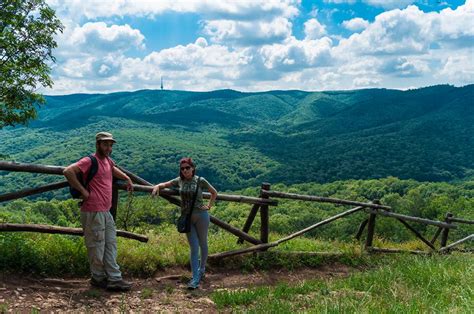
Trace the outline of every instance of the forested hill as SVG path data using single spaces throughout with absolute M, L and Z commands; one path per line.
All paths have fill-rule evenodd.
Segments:
M 406 91 L 378 89 L 320 92 L 288 91 L 273 91 L 257 93 L 243 93 L 231 90 L 199 92 L 149 90 L 91 95 L 80 94 L 46 97 L 48 103 L 39 111 L 39 118 L 28 126 L 0 130 L 1 145 L 0 154 L 10 160 L 48 164 L 66 165 L 94 150 L 94 134 L 101 129 L 111 131 L 118 140 L 113 156 L 117 162 L 154 183 L 177 176 L 177 162 L 183 155 L 196 158 L 200 173 L 214 183 L 220 190 L 259 185 L 262 181 L 277 182 L 288 184 L 306 182 L 330 182 L 336 180 L 378 178 L 390 176 L 415 179 L 421 181 L 443 181 L 460 180 L 474 177 L 474 85 L 459 87 L 443 85 Z M 25 175 L 16 180 L 2 172 L 0 176 L 0 190 L 9 190 L 14 187 L 31 185 L 31 177 L 27 180 Z

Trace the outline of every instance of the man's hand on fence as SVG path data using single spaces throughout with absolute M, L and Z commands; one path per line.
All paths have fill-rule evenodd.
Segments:
M 134 187 L 133 189 L 133 183 L 130 178 L 127 180 L 127 191 L 133 191 Z

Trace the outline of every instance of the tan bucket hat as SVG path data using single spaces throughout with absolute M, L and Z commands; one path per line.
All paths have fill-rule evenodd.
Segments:
M 113 137 L 111 133 L 107 132 L 100 132 L 96 134 L 96 141 L 114 141 L 112 142 L 116 143 L 116 141 Z

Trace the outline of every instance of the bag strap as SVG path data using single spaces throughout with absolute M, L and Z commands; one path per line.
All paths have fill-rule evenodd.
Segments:
M 98 171 L 98 162 L 95 156 L 91 155 L 87 156 L 91 159 L 91 166 L 86 179 L 85 184 L 86 189 L 87 187 L 90 182 L 96 174 Z
M 198 177 L 197 182 L 197 184 L 196 189 L 194 194 L 192 203 L 189 214 L 187 215 L 191 216 L 197 196 L 198 190 L 199 189 L 200 177 Z

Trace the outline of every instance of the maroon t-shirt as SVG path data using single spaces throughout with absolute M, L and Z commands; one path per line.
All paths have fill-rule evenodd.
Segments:
M 92 212 L 102 212 L 107 211 L 111 208 L 112 202 L 113 165 L 113 161 L 108 157 L 103 158 L 99 158 L 96 153 L 92 155 L 96 157 L 98 164 L 98 171 L 88 185 L 88 189 L 90 193 L 89 198 L 81 204 L 81 211 Z M 92 164 L 90 157 L 84 157 L 75 164 L 80 168 L 84 178 L 86 178 Z

